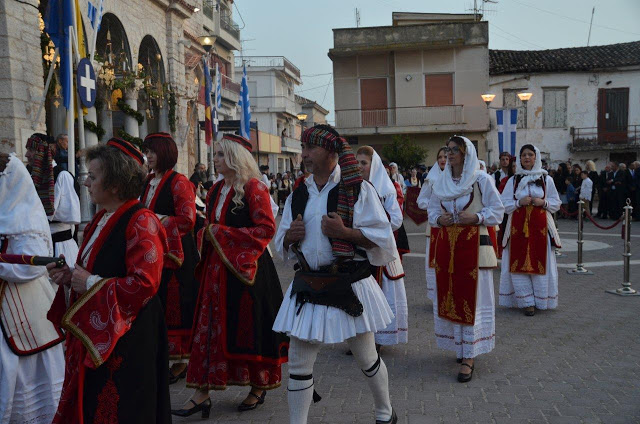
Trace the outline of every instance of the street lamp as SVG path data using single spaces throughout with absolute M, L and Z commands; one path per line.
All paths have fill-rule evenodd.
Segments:
M 302 139 L 302 134 L 304 131 L 304 125 L 306 118 L 307 120 L 308 115 L 304 113 L 300 113 L 296 115 L 299 121 L 300 121 L 301 129 L 301 137 Z
M 214 45 L 216 40 L 216 36 L 207 35 L 205 36 L 198 37 L 198 40 L 201 45 L 208 54 Z
M 490 104 L 494 99 L 497 96 L 494 94 L 483 94 L 481 96 L 484 102 L 486 103 L 487 107 L 488 109 L 490 105 Z
M 529 101 L 533 94 L 529 92 L 522 92 L 517 94 L 518 98 L 522 101 L 522 103 L 526 105 L 528 101 Z

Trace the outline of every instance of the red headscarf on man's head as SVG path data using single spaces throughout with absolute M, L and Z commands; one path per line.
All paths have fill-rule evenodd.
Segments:
M 53 168 L 53 160 L 56 153 L 57 147 L 55 140 L 53 137 L 40 133 L 34 133 L 28 140 L 25 148 L 34 150 L 33 159 L 33 163 L 31 169 L 31 176 L 34 182 L 38 195 L 41 200 L 47 215 L 53 215 L 54 211 L 54 188 L 55 182 Z

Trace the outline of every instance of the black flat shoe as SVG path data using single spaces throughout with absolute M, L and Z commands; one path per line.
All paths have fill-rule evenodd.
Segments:
M 345 354 L 348 356 L 353 356 L 353 354 L 351 350 L 347 351 Z
M 171 414 L 182 417 L 187 417 L 192 415 L 198 412 L 202 411 L 202 418 L 205 419 L 209 418 L 211 408 L 212 404 L 210 398 L 208 398 L 199 404 L 197 404 L 192 400 L 190 398 L 190 402 L 194 405 L 192 408 L 188 409 L 171 410 Z
M 180 374 L 176 375 L 174 375 L 169 369 L 169 385 L 171 385 L 177 382 L 181 379 L 182 379 L 186 378 L 187 370 L 187 368 L 185 368 Z
M 527 316 L 534 316 L 535 314 L 535 307 L 528 307 L 524 309 L 524 315 Z
M 262 396 L 258 396 L 251 392 L 249 392 L 249 394 L 257 399 L 257 402 L 252 404 L 247 404 L 243 402 L 239 405 L 238 406 L 238 410 L 241 412 L 256 409 L 258 405 L 260 405 L 264 403 L 264 401 L 267 391 L 263 390 Z
M 474 369 L 474 367 L 475 366 L 464 363 L 462 363 L 461 366 L 467 366 L 472 371 L 468 374 L 459 373 L 457 378 L 458 382 L 465 383 L 471 381 Z
M 396 411 L 392 409 L 392 415 L 390 419 L 386 421 L 376 420 L 376 424 L 395 424 L 398 422 L 398 418 L 395 412 Z
M 456 361 L 459 365 L 460 364 L 462 363 L 462 358 L 457 358 Z

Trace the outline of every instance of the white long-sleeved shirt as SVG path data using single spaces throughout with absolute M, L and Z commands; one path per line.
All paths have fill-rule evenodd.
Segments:
M 79 199 L 74 187 L 73 176 L 68 172 L 64 171 L 59 174 L 54 187 L 54 213 L 49 217 L 51 232 L 54 233 L 70 229 L 72 225 L 80 224 L 81 220 L 81 216 Z
M 482 199 L 483 209 L 477 214 L 480 223 L 487 226 L 498 225 L 502 221 L 505 209 L 500 198 L 500 195 L 495 186 L 495 181 L 492 177 L 485 173 L 479 173 L 476 180 L 482 195 Z M 470 199 L 471 194 L 465 194 L 453 200 L 446 201 L 439 198 L 434 192 L 429 199 L 428 211 L 429 223 L 433 226 L 437 226 L 437 220 L 443 213 L 443 206 L 447 213 L 462 212 Z
M 354 208 L 353 224 L 352 228 L 360 230 L 364 236 L 377 246 L 370 249 L 364 249 L 371 264 L 375 266 L 384 266 L 397 258 L 397 250 L 392 230 L 391 225 L 376 191 L 371 184 L 363 181 L 359 196 Z M 328 237 L 323 234 L 321 226 L 323 216 L 327 215 L 327 201 L 329 192 L 340 182 L 341 172 L 337 164 L 326 185 L 319 192 L 312 175 L 305 180 L 309 195 L 303 219 L 305 226 L 305 237 L 300 243 L 300 249 L 312 270 L 316 270 L 333 262 L 335 258 L 332 252 L 332 247 Z M 284 260 L 295 259 L 295 255 L 290 248 L 285 249 L 283 242 L 292 221 L 291 209 L 292 195 L 289 195 L 284 206 L 282 219 L 275 238 L 276 251 Z
M 516 177 L 511 177 L 507 182 L 501 198 L 505 208 L 505 213 L 510 214 L 520 207 L 518 201 L 523 198 L 530 196 L 534 198 L 544 198 L 544 192 L 543 188 L 532 183 L 528 184 L 520 184 L 515 194 L 514 200 L 514 184 L 513 179 Z M 552 178 L 549 175 L 545 176 L 546 194 L 546 202 L 545 207 L 549 212 L 554 213 L 560 209 L 561 201 Z
M 591 179 L 587 177 L 587 178 L 583 179 L 582 182 L 580 190 L 580 199 L 583 199 L 591 202 L 592 198 L 593 183 Z

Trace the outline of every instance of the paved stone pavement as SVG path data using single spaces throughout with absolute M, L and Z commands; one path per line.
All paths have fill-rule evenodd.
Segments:
M 405 258 L 406 277 L 405 281 L 409 304 L 409 344 L 383 348 L 382 356 L 389 370 L 392 403 L 399 416 L 399 423 L 540 423 L 559 424 L 582 423 L 640 423 L 640 297 L 620 297 L 605 293 L 605 289 L 619 288 L 623 276 L 622 265 L 602 266 L 596 262 L 620 261 L 623 247 L 619 225 L 615 230 L 601 231 L 589 223 L 585 225 L 586 239 L 602 243 L 585 252 L 584 262 L 591 265 L 592 276 L 570 276 L 565 272 L 576 260 L 577 223 L 561 219 L 559 227 L 567 249 L 559 261 L 559 306 L 557 310 L 540 312 L 533 317 L 526 317 L 519 311 L 496 307 L 496 350 L 477 359 L 473 380 L 465 385 L 456 381 L 458 367 L 453 353 L 437 349 L 433 333 L 433 315 L 431 302 L 427 299 L 424 272 L 425 226 L 418 227 L 406 220 L 412 252 L 423 255 Z M 311 406 L 309 423 L 374 423 L 373 400 L 364 377 L 351 357 L 345 355 L 346 343 L 324 347 L 320 352 L 314 371 L 317 391 L 323 396 L 322 401 Z M 213 406 L 209 423 L 288 423 L 286 388 L 288 371 L 284 365 L 282 387 L 269 392 L 263 405 L 252 411 L 240 413 L 235 410 L 248 391 L 247 387 L 231 387 L 224 391 L 211 392 Z M 179 407 L 192 393 L 182 380 L 171 387 L 172 406 Z M 640 225 L 634 225 L 632 243 L 636 258 L 640 259 Z M 276 259 L 284 291 L 293 273 Z M 632 283 L 640 290 L 640 261 L 631 267 Z M 185 419 L 175 417 L 174 422 L 199 422 L 200 416 L 196 415 Z M 496 269 L 494 283 L 498 294 L 499 273 Z

